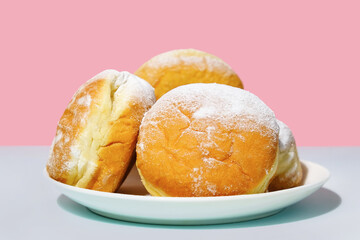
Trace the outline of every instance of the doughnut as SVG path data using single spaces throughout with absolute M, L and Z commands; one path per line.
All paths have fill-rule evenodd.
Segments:
M 277 168 L 278 137 L 279 131 L 274 112 L 257 97 L 249 92 L 241 89 L 221 84 L 213 84 L 196 83 L 178 87 L 170 91 L 160 98 L 145 115 L 140 127 L 138 142 L 136 148 L 137 157 L 136 166 L 144 186 L 152 196 L 186 197 L 221 196 L 257 193 L 265 192 Z
M 179 86 L 194 83 L 217 83 L 229 85 L 235 87 L 243 88 L 242 82 L 238 76 L 227 63 L 215 56 L 195 49 L 181 49 L 163 53 L 152 58 L 141 66 L 134 74 L 148 81 L 155 88 L 155 96 L 158 99 L 168 91 Z
M 134 75 L 127 72 L 120 72 L 113 70 L 105 70 L 91 79 L 81 86 L 72 98 L 59 121 L 54 139 L 50 151 L 50 155 L 46 166 L 49 177 L 66 184 L 89 189 L 108 192 L 113 192 L 118 188 L 131 164 L 132 157 L 136 144 L 139 127 L 144 114 L 155 102 L 154 91 L 150 84 Z
M 292 132 L 288 126 L 281 121 L 277 120 L 280 129 L 279 136 L 279 155 L 278 153 L 279 162 L 275 177 L 272 181 L 269 186 L 269 191 L 273 191 L 278 190 L 290 188 L 297 186 L 301 183 L 303 174 L 300 160 L 299 159 L 295 141 Z

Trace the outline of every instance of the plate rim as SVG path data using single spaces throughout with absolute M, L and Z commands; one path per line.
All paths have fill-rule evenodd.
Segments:
M 316 182 L 295 187 L 287 189 L 279 190 L 271 192 L 260 193 L 252 194 L 234 195 L 228 196 L 217 196 L 195 197 L 171 197 L 135 195 L 130 194 L 118 193 L 105 192 L 94 190 L 82 188 L 66 184 L 58 181 L 50 177 L 45 166 L 43 173 L 46 178 L 59 187 L 69 189 L 67 190 L 78 192 L 82 194 L 88 194 L 99 197 L 103 197 L 116 199 L 129 200 L 141 201 L 170 202 L 208 202 L 225 200 L 230 201 L 232 200 L 237 201 L 244 199 L 249 199 L 263 197 L 268 197 L 275 196 L 279 194 L 283 194 L 285 191 L 291 193 L 289 192 L 297 191 L 304 188 L 315 188 L 322 185 L 328 181 L 331 176 L 330 172 L 328 169 L 317 163 L 301 159 L 300 162 L 304 164 L 307 167 L 312 164 L 321 169 L 327 175 L 320 180 Z M 60 193 L 64 194 L 63 192 Z

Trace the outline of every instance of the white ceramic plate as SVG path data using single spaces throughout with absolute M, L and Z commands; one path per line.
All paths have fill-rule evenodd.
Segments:
M 274 214 L 291 205 L 305 198 L 313 193 L 321 187 L 328 179 L 330 175 L 329 171 L 320 165 L 307 161 L 302 161 L 303 165 L 306 170 L 305 179 L 303 185 L 294 188 L 266 193 L 246 195 L 213 197 L 195 197 L 191 198 L 179 197 L 155 197 L 149 196 L 140 181 L 139 177 L 135 168 L 131 172 L 119 190 L 119 193 L 108 193 L 75 187 L 64 184 L 51 179 L 45 170 L 46 176 L 58 189 L 62 193 L 74 201 L 88 208 L 95 213 L 108 217 L 121 220 L 136 222 L 156 224 L 187 225 L 214 224 L 243 221 L 265 217 Z

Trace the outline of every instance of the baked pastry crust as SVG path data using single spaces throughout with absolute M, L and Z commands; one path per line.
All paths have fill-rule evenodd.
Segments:
M 134 74 L 148 81 L 155 89 L 156 98 L 158 99 L 167 92 L 179 86 L 194 83 L 217 83 L 229 85 L 235 87 L 243 88 L 243 84 L 239 77 L 232 69 L 229 65 L 219 58 L 215 56 L 205 52 L 193 49 L 179 49 L 160 54 L 152 58 L 141 66 Z
M 278 134 L 278 127 L 274 113 L 259 99 L 254 95 L 244 90 L 220 84 L 189 84 L 172 90 L 159 99 L 146 114 L 141 124 L 137 146 L 137 158 L 136 165 L 144 185 L 151 195 L 158 196 L 179 196 L 183 197 L 200 196 L 222 196 L 265 192 L 277 168 Z
M 120 72 L 113 70 L 106 70 L 97 75 L 81 86 L 73 97 L 59 121 L 47 165 L 47 170 L 51 178 L 61 182 L 78 187 L 102 191 L 114 192 L 122 182 L 126 172 L 130 165 L 136 143 L 139 127 L 144 114 L 153 104 L 155 100 L 153 88 L 145 81 L 127 72 Z
M 279 162 L 275 177 L 272 181 L 269 186 L 269 191 L 273 191 L 295 187 L 300 185 L 303 177 L 303 172 L 301 164 L 299 158 L 295 141 L 292 132 L 288 126 L 281 121 L 277 120 L 280 129 L 279 136 L 279 155 L 278 153 Z

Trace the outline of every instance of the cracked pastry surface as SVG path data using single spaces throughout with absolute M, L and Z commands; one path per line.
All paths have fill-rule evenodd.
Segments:
M 141 66 L 134 74 L 146 80 L 154 87 L 156 98 L 158 99 L 167 92 L 179 86 L 194 83 L 217 83 L 229 85 L 235 87 L 243 88 L 243 84 L 238 75 L 234 72 L 230 66 L 221 59 L 215 56 L 205 52 L 193 49 L 179 49 L 160 54 L 152 58 Z
M 222 196 L 265 192 L 277 168 L 278 134 L 279 130 L 274 113 L 256 96 L 242 89 L 220 84 L 189 84 L 172 90 L 159 99 L 145 115 L 141 125 L 136 149 L 137 155 L 136 165 L 144 185 L 152 196 L 179 196 L 183 197 L 198 196 Z
M 120 72 L 113 70 L 105 70 L 88 81 L 80 87 L 73 97 L 59 121 L 47 165 L 49 176 L 58 181 L 78 187 L 102 191 L 114 192 L 121 183 L 126 172 L 129 167 L 136 143 L 139 127 L 144 114 L 155 102 L 154 90 L 147 82 L 140 78 L 127 72 Z

